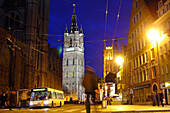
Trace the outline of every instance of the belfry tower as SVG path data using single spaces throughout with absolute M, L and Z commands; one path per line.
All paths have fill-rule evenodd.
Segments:
M 114 73 L 115 73 L 115 66 L 114 68 L 115 64 L 115 60 L 114 62 L 115 58 L 114 51 L 114 47 L 113 43 L 112 46 L 107 46 L 106 48 L 106 43 L 104 40 L 104 79 L 106 77 L 109 72 Z
M 80 99 L 80 100 L 84 100 L 84 89 L 82 86 L 82 79 L 84 75 L 84 47 L 83 38 L 84 36 L 83 31 L 81 26 L 80 31 L 79 30 L 77 25 L 77 21 L 75 11 L 75 6 L 73 3 L 74 8 L 73 9 L 73 14 L 71 20 L 71 24 L 69 32 L 68 33 L 67 25 L 66 27 L 64 35 L 64 40 L 63 57 L 63 83 L 62 81 L 63 87 L 63 91 L 64 89 L 66 99 L 69 101 L 70 99 L 74 101 Z

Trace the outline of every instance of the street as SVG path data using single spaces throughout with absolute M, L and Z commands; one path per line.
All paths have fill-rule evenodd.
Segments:
M 134 112 L 138 112 L 143 113 L 150 112 L 154 113 L 154 112 L 158 113 L 159 112 L 170 112 L 170 106 L 165 105 L 165 107 L 158 106 L 144 105 L 108 105 L 107 108 L 103 108 L 99 105 L 96 106 L 92 105 L 91 104 L 91 109 L 92 113 L 114 113 L 127 112 L 129 113 Z M 8 112 L 12 113 L 16 113 L 20 112 L 25 113 L 29 112 L 38 113 L 44 113 L 42 112 L 51 113 L 57 112 L 60 113 L 84 113 L 86 112 L 85 107 L 85 105 L 84 105 L 67 104 L 62 107 L 52 108 L 33 109 L 26 109 L 22 108 L 20 109 L 16 109 L 16 108 L 11 110 L 10 112 L 9 109 L 0 109 L 0 113 L 10 113 Z

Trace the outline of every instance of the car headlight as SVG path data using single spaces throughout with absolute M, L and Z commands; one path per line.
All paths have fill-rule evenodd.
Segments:
M 31 107 L 33 104 L 32 100 L 29 104 Z
M 44 101 L 44 103 L 46 106 L 49 102 L 50 101 Z

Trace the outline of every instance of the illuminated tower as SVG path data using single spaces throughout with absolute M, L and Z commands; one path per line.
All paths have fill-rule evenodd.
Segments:
M 65 92 L 66 99 L 71 99 L 76 100 L 81 99 L 79 100 L 84 100 L 84 90 L 82 86 L 82 80 L 84 73 L 84 47 L 83 38 L 84 36 L 82 28 L 80 30 L 80 32 L 79 32 L 77 24 L 76 16 L 75 11 L 75 7 L 73 10 L 73 13 L 71 21 L 70 31 L 69 33 L 66 25 L 66 27 L 64 35 L 64 43 L 63 60 L 63 89 Z M 75 6 L 74 4 L 73 6 Z
M 115 64 L 114 59 L 115 59 L 114 56 L 114 47 L 112 43 L 112 46 L 110 46 L 106 47 L 106 43 L 104 41 L 104 79 L 109 72 L 115 73 L 114 66 L 114 62 Z

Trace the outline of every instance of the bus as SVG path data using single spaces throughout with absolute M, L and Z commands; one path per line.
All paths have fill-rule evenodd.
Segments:
M 29 104 L 29 108 L 38 107 L 55 107 L 60 106 L 60 107 L 64 105 L 64 95 L 63 91 L 50 88 L 33 88 L 35 89 L 31 89 L 31 95 Z

